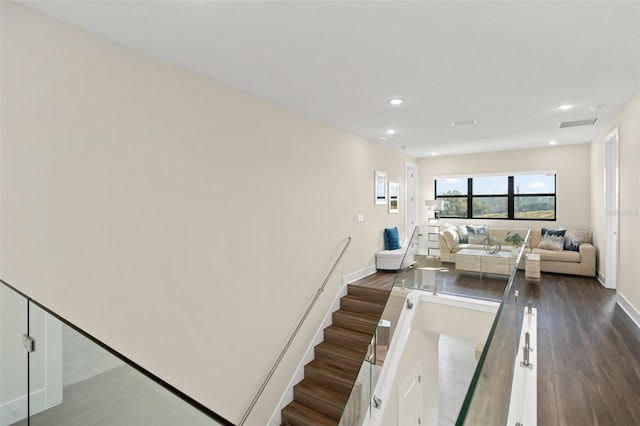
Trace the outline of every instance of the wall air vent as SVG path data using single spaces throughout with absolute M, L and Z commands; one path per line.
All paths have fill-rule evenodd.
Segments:
M 564 128 L 582 126 L 591 125 L 595 124 L 598 119 L 594 118 L 592 119 L 578 120 L 574 121 L 562 122 L 560 123 L 559 128 Z

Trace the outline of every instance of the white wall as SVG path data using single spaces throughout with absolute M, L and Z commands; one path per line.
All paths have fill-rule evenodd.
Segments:
M 374 253 L 383 247 L 382 228 L 403 224 L 403 162 L 416 160 L 346 133 L 38 15 L 12 3 L 2 2 L 2 44 L 1 277 L 16 287 L 233 422 L 238 421 L 293 328 L 325 276 L 347 236 L 354 237 L 350 248 L 250 420 L 254 424 L 264 423 L 341 282 L 339 277 L 374 265 Z M 373 205 L 373 170 L 387 171 L 389 180 L 401 183 L 400 214 L 389 215 L 386 206 Z M 364 223 L 355 222 L 358 213 L 365 215 Z
M 640 325 L 640 249 L 638 245 L 638 238 L 640 231 L 640 93 L 635 95 L 614 119 L 607 128 L 591 145 L 592 200 L 591 204 L 592 216 L 592 223 L 595 244 L 600 247 L 597 268 L 601 276 L 605 272 L 604 263 L 606 256 L 604 252 L 605 230 L 604 181 L 604 139 L 615 128 L 619 128 L 619 210 L 619 240 L 620 250 L 619 259 L 620 267 L 618 281 L 618 297 L 622 304 Z
M 553 170 L 557 171 L 556 189 L 557 201 L 557 221 L 547 221 L 469 220 L 446 220 L 454 223 L 458 222 L 471 223 L 487 223 L 492 226 L 546 228 L 563 227 L 577 229 L 589 229 L 591 225 L 590 206 L 590 149 L 588 143 L 579 145 L 557 146 L 545 148 L 449 156 L 443 156 L 424 158 L 419 161 L 420 175 L 420 206 L 424 206 L 424 200 L 434 198 L 434 176 L 465 174 L 469 175 L 490 173 L 505 174 L 516 172 L 536 172 Z M 426 221 L 426 215 L 423 211 L 422 221 Z

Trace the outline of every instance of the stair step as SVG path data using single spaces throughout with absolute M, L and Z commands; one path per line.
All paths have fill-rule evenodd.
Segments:
M 371 342 L 373 336 L 373 332 L 369 333 L 368 334 L 346 329 L 333 325 L 332 325 L 324 329 L 324 340 L 335 344 L 360 350 L 367 347 Z
M 349 393 L 345 392 L 340 392 L 314 382 L 310 380 L 303 380 L 294 386 L 294 400 L 314 410 L 324 414 L 337 420 L 341 418 L 345 406 L 349 397 Z
M 367 287 L 350 284 L 348 284 L 347 294 L 358 298 L 367 300 L 380 302 L 384 303 L 388 300 L 390 293 L 390 289 L 384 289 Z
M 341 366 L 347 367 L 348 366 L 359 370 L 364 360 L 366 354 L 367 348 L 356 349 L 352 347 L 348 347 L 324 341 L 314 347 L 314 356 L 317 360 L 340 367 Z
M 332 313 L 332 324 L 342 328 L 360 332 L 372 335 L 375 330 L 378 320 L 375 316 L 348 311 L 341 309 Z
M 375 301 L 371 301 L 348 295 L 345 295 L 340 300 L 340 308 L 348 311 L 380 317 L 385 305 L 383 302 Z
M 333 391 L 350 393 L 358 373 L 358 371 L 350 367 L 341 367 L 325 363 L 318 360 L 313 360 L 304 366 L 304 377 L 309 380 L 334 390 Z
M 281 411 L 282 425 L 289 426 L 336 426 L 338 422 L 335 420 L 306 406 L 295 401 L 292 401 Z

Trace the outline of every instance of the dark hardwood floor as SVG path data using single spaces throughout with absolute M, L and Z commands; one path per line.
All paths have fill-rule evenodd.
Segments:
M 538 311 L 538 425 L 554 425 L 640 425 L 640 331 L 616 303 L 616 292 L 605 288 L 594 278 L 548 273 L 543 272 L 539 283 L 526 282 L 521 289 L 522 300 L 531 300 Z M 439 292 L 496 300 L 501 300 L 507 281 L 501 277 L 490 277 L 456 272 L 453 264 L 442 263 L 433 259 L 419 259 L 414 268 L 398 275 L 398 284 L 404 275 L 406 283 L 413 282 L 419 268 L 428 268 L 438 282 Z M 379 272 L 354 284 L 382 286 L 394 281 L 394 273 Z M 489 424 L 480 419 L 475 424 Z
M 604 288 L 596 279 L 557 274 L 543 273 L 539 283 L 525 283 L 521 289 L 522 300 L 532 300 L 538 311 L 538 426 L 566 425 L 640 425 L 640 332 L 616 303 L 616 292 Z M 64 404 L 36 415 L 31 424 L 40 425 L 95 425 L 150 424 L 183 425 L 208 424 L 213 422 L 185 406 L 174 408 L 171 395 L 158 395 L 155 386 L 150 385 L 127 368 L 118 368 L 88 380 L 65 388 L 65 400 L 72 405 Z M 408 284 L 410 277 L 420 276 L 419 268 L 425 268 L 437 280 L 439 292 L 496 300 L 501 300 L 507 282 L 506 278 L 457 273 L 451 264 L 443 264 L 433 259 L 420 259 L 414 269 L 402 272 Z M 386 289 L 390 289 L 396 278 L 396 273 L 380 272 L 356 282 L 352 285 Z M 482 416 L 469 424 L 494 425 L 487 412 Z M 492 392 L 502 400 L 507 398 L 500 392 Z

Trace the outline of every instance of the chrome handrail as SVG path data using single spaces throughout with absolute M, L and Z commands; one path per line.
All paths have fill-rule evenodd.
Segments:
M 325 279 L 302 317 L 298 323 L 295 329 L 282 350 L 266 378 L 263 382 L 253 399 L 249 407 L 243 416 L 238 425 L 241 426 L 245 423 L 249 415 L 252 411 L 274 373 L 302 326 L 316 302 L 321 294 L 350 243 L 352 238 L 347 236 L 346 243 Z

